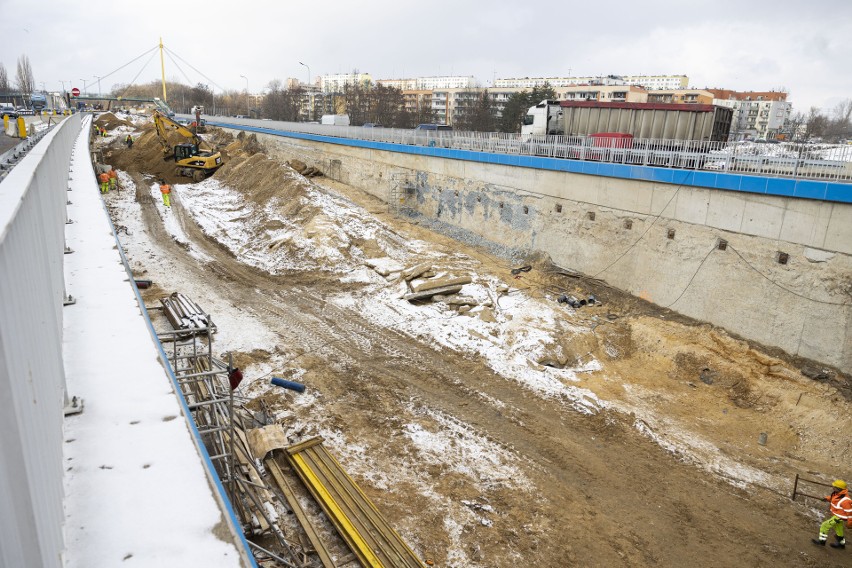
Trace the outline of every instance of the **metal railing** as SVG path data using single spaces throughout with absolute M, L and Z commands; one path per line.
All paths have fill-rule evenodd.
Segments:
M 698 170 L 843 182 L 852 182 L 852 145 L 697 141 L 661 139 L 614 138 L 591 136 L 527 136 L 519 134 L 454 131 L 423 131 L 404 129 L 354 127 L 223 117 L 209 117 L 210 124 L 247 126 L 257 128 L 378 142 L 515 155 L 545 157 L 609 163 Z

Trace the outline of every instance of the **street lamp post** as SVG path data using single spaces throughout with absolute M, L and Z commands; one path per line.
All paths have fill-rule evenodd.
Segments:
M 248 80 L 247 76 L 240 75 L 240 77 L 245 79 L 246 83 L 246 93 L 247 113 L 247 118 L 250 118 L 249 96 Z
M 299 62 L 299 64 L 306 67 L 307 68 L 308 76 L 308 83 L 307 83 L 310 87 L 311 83 L 311 76 L 310 67 L 306 64 L 302 62 Z
M 314 112 L 313 111 L 314 102 L 313 99 L 313 94 L 311 90 L 311 78 L 310 67 L 306 64 L 300 61 L 299 64 L 306 67 L 308 72 L 308 103 L 309 107 L 308 120 L 312 120 Z
M 101 77 L 96 75 L 93 77 L 97 78 L 98 82 L 98 91 L 100 97 L 101 95 L 101 82 L 100 84 Z
M 87 79 L 81 79 L 79 80 L 83 81 L 84 86 L 83 93 L 86 93 L 87 91 Z

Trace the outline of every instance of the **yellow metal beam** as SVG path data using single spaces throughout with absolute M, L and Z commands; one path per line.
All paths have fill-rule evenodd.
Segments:
M 329 513 L 344 532 L 355 553 L 366 568 L 384 568 L 382 563 L 374 553 L 333 497 L 325 488 L 323 484 L 304 460 L 301 455 L 296 454 L 291 456 L 293 464 L 303 475 L 308 484 L 313 488 L 322 503 L 326 505 Z

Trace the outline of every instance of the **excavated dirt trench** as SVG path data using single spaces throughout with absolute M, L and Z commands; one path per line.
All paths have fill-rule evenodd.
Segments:
M 192 186 L 178 188 L 169 212 L 149 192 L 153 177 L 167 173 L 150 131 L 128 152 L 113 143 L 110 163 L 131 175 L 133 190 L 106 196 L 116 224 L 125 224 L 136 214 L 141 226 L 122 238 L 135 271 L 158 285 L 145 295 L 148 305 L 156 304 L 156 291 L 171 292 L 181 287 L 211 311 L 225 343 L 229 332 L 252 333 L 243 322 L 250 321 L 274 337 L 258 336 L 254 349 L 244 348 L 236 357 L 245 370 L 273 368 L 279 376 L 292 372 L 314 393 L 308 402 L 254 385 L 249 392 L 266 402 L 295 438 L 320 433 L 331 439 L 342 463 L 414 550 L 440 566 L 849 566 L 849 554 L 810 545 L 817 526 L 813 510 L 788 498 L 793 475 L 850 476 L 844 430 L 849 428 L 848 378 L 834 371 L 826 381 L 807 380 L 798 370 L 804 363 L 759 349 L 711 327 L 686 320 L 591 281 L 563 275 L 540 259 L 521 279 L 512 278 L 508 263 L 386 214 L 381 203 L 352 189 L 320 178 L 320 193 L 347 198 L 353 208 L 363 208 L 404 241 L 423 241 L 438 250 L 464 255 L 472 265 L 539 301 L 553 302 L 552 289 L 595 293 L 605 304 L 559 316 L 582 333 L 561 333 L 557 364 L 569 366 L 592 355 L 601 365 L 581 374 L 580 383 L 600 399 L 595 413 L 582 412 L 563 395 L 543 396 L 494 370 L 482 356 L 437 345 L 431 340 L 375 321 L 363 311 L 334 301 L 342 294 L 363 295 L 366 284 L 340 277 L 338 261 L 312 257 L 308 268 L 271 271 L 247 264 L 184 205 Z M 305 202 L 294 173 L 216 134 L 231 160 L 215 177 L 261 208 L 274 207 L 273 198 L 285 195 L 284 212 L 316 242 L 325 238 L 315 204 Z M 412 434 L 449 437 L 449 448 L 427 460 L 414 447 Z M 189 242 L 177 242 L 165 227 L 172 215 Z M 424 317 L 468 317 L 441 313 L 424 305 Z M 470 439 L 486 452 L 474 455 L 463 451 Z M 351 242 L 349 251 L 370 249 L 376 244 Z M 757 444 L 759 433 L 768 433 L 768 445 Z

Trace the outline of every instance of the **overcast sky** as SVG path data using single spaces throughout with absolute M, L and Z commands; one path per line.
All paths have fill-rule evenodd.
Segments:
M 97 76 L 111 74 L 100 83 L 105 92 L 116 84 L 160 79 L 159 56 L 146 55 L 118 72 L 111 73 L 157 45 L 161 36 L 166 47 L 210 79 L 177 60 L 189 80 L 167 55 L 165 62 L 167 78 L 186 83 L 208 83 L 214 88 L 245 90 L 247 76 L 250 91 L 258 92 L 272 80 L 294 77 L 307 81 L 309 64 L 311 76 L 357 70 L 370 73 L 374 79 L 456 74 L 474 76 L 486 87 L 493 78 L 623 74 L 687 74 L 692 86 L 752 90 L 788 89 L 795 109 L 804 111 L 811 106 L 829 109 L 852 94 L 852 0 L 802 0 L 683 2 L 657 0 L 556 2 L 433 0 L 386 0 L 262 1 L 258 0 L 190 2 L 151 0 L 145 2 L 0 0 L 0 62 L 14 79 L 17 57 L 28 55 L 38 85 L 53 91 L 72 86 L 97 91 Z

